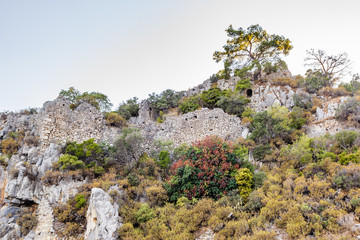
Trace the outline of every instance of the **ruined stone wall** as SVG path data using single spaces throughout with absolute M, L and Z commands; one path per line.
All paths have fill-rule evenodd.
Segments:
M 63 97 L 59 97 L 54 101 L 45 103 L 44 106 L 40 112 L 40 117 L 38 120 L 39 132 L 43 145 L 48 146 L 52 140 L 58 140 L 83 141 L 92 138 L 99 141 L 105 141 L 112 142 L 119 134 L 121 129 L 107 126 L 101 112 L 91 105 L 86 103 L 80 104 L 75 110 L 71 110 L 67 101 Z
M 152 121 L 147 121 L 145 122 L 134 119 L 132 121 L 134 125 L 142 129 L 147 139 L 153 140 L 158 139 L 164 141 L 172 141 L 176 147 L 183 143 L 189 144 L 204 138 L 206 136 L 215 135 L 228 140 L 235 140 L 240 137 L 246 137 L 248 130 L 246 127 L 241 124 L 241 121 L 238 117 L 227 114 L 221 109 L 215 109 L 211 110 L 204 107 L 203 109 L 178 116 L 173 116 L 169 117 L 162 123 L 156 123 Z
M 81 142 L 88 139 L 93 138 L 97 141 L 104 141 L 111 142 L 115 140 L 120 133 L 120 129 L 118 128 L 107 126 L 101 112 L 89 104 L 85 103 L 80 104 L 75 110 L 71 110 L 68 101 L 60 96 L 53 101 L 46 102 L 41 109 L 38 114 L 28 115 L 17 113 L 13 113 L 3 114 L 0 124 L 0 139 L 4 137 L 8 132 L 15 131 L 24 130 L 33 135 L 39 137 L 42 151 L 53 142 L 57 143 L 67 141 L 65 140 Z

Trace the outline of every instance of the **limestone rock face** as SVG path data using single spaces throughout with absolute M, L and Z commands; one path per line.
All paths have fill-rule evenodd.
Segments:
M 348 97 L 339 97 L 337 98 L 331 99 L 322 101 L 322 106 L 317 108 L 316 110 L 315 121 L 319 121 L 331 118 L 334 118 L 336 115 L 336 111 L 339 107 L 341 105 L 345 102 L 347 101 Z
M 117 229 L 122 225 L 121 220 L 118 214 L 118 205 L 115 203 L 111 203 L 110 195 L 99 188 L 93 188 L 91 193 L 89 206 L 87 213 L 87 228 L 85 234 L 85 239 L 91 240 L 104 239 L 116 239 L 117 235 Z
M 253 87 L 251 99 L 251 108 L 258 112 L 263 111 L 272 106 L 276 104 L 287 107 L 288 108 L 292 108 L 294 105 L 293 97 L 295 93 L 299 94 L 303 90 L 296 90 L 296 91 L 289 86 L 276 86 L 267 84 L 265 85 L 254 85 Z

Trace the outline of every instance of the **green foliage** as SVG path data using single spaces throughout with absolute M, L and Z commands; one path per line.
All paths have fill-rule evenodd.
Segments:
M 249 89 L 251 89 L 252 85 L 250 81 L 250 79 L 246 78 L 239 80 L 236 85 L 235 90 L 241 92 L 244 90 Z
M 139 106 L 138 98 L 134 97 L 134 98 L 126 100 L 126 101 L 121 103 L 118 108 L 117 110 L 118 114 L 124 118 L 124 119 L 128 120 L 132 117 L 136 117 L 138 116 Z
M 213 108 L 215 107 L 217 102 L 219 101 L 221 96 L 223 96 L 223 95 L 222 91 L 219 88 L 215 87 L 217 88 L 212 88 L 207 91 L 203 91 L 200 96 L 200 97 L 202 101 L 206 107 Z
M 70 155 L 75 156 L 80 160 L 87 164 L 94 162 L 99 165 L 103 165 L 104 163 L 105 152 L 104 151 L 99 144 L 95 143 L 94 139 L 90 139 L 78 144 L 76 141 L 72 142 L 67 142 L 66 146 L 65 147 L 65 154 L 69 154 Z
M 263 66 L 263 71 L 268 75 L 272 73 L 274 73 L 280 70 L 284 70 L 288 69 L 286 62 L 282 60 L 280 60 L 273 63 L 271 62 L 265 62 Z
M 173 90 L 167 89 L 159 94 L 155 94 L 155 93 L 150 94 L 147 100 L 149 101 L 150 105 L 155 116 L 156 118 L 160 111 L 166 112 L 165 111 L 179 106 L 179 103 L 180 99 L 185 95 L 181 92 L 176 92 Z
M 214 74 L 209 77 L 211 78 L 209 78 L 211 83 L 215 83 L 220 79 L 218 75 L 216 74 Z
M 77 195 L 75 198 L 75 203 L 76 201 L 75 207 L 76 209 L 80 209 L 86 205 L 86 197 L 85 199 L 84 195 Z
M 354 76 L 353 74 L 352 81 L 351 79 L 350 83 L 342 83 L 338 86 L 340 87 L 343 87 L 348 91 L 354 94 L 358 92 L 360 89 L 360 78 L 359 74 L 355 74 Z
M 182 113 L 186 113 L 194 111 L 199 109 L 200 107 L 200 99 L 198 95 L 194 96 L 186 97 L 182 99 L 180 104 L 179 105 L 179 109 Z
M 174 163 L 171 168 L 171 173 L 172 175 L 166 186 L 169 196 L 170 201 L 175 201 L 179 198 L 185 196 L 189 199 L 195 198 L 208 197 L 216 199 L 220 197 L 227 192 L 237 188 L 237 185 L 232 173 L 234 171 L 240 167 L 247 164 L 245 159 L 247 151 L 245 152 L 242 146 L 235 146 L 216 137 L 209 137 L 187 148 L 187 150 L 180 160 Z
M 171 162 L 170 155 L 170 153 L 168 151 L 162 150 L 159 155 L 158 160 L 159 158 L 158 162 L 159 166 L 164 169 L 168 168 Z
M 285 143 L 290 143 L 297 139 L 301 133 L 300 128 L 306 123 L 306 119 L 301 117 L 302 115 L 302 109 L 294 108 L 293 112 L 290 113 L 286 107 L 274 106 L 265 111 L 256 113 L 251 117 L 253 118 L 250 125 L 250 129 L 251 133 L 248 138 L 254 141 L 257 145 L 254 150 L 254 157 L 259 159 L 263 158 L 265 154 L 269 154 L 271 150 L 272 146 L 279 147 Z
M 359 132 L 349 131 L 344 130 L 335 134 L 335 139 L 337 143 L 338 143 L 340 147 L 347 151 L 351 150 L 351 149 L 354 145 L 356 140 L 359 138 Z
M 306 76 L 304 80 L 303 85 L 308 93 L 315 93 L 319 91 L 319 90 L 323 88 L 331 85 L 330 78 L 325 76 L 321 71 L 314 71 L 310 69 L 306 72 Z
M 255 172 L 253 175 L 253 187 L 255 190 L 261 187 L 266 179 L 267 179 L 267 177 L 265 173 L 266 172 L 258 171 L 260 172 Z
M 66 154 L 59 158 L 59 161 L 57 162 L 59 170 L 72 170 L 81 169 L 85 167 L 85 163 L 82 161 L 78 159 L 78 157 L 72 155 Z
M 360 152 L 352 153 L 341 152 L 343 153 L 339 154 L 339 162 L 344 165 L 348 165 L 350 163 L 360 163 Z
M 214 59 L 217 62 L 223 60 L 232 67 L 227 67 L 231 70 L 247 67 L 253 65 L 255 69 L 254 75 L 255 80 L 260 74 L 265 63 L 273 62 L 277 62 L 281 54 L 287 55 L 292 48 L 290 44 L 290 40 L 282 36 L 274 34 L 270 35 L 258 25 L 252 25 L 246 29 L 240 28 L 236 30 L 230 25 L 228 29 L 226 29 L 229 39 L 228 39 L 223 52 L 216 51 L 214 54 Z
M 237 95 L 233 95 L 229 97 L 225 96 L 221 96 L 219 100 L 216 102 L 216 106 L 219 107 L 224 110 L 224 112 L 228 113 L 229 114 L 235 115 L 239 117 L 241 117 L 241 116 L 245 109 L 245 107 L 250 101 L 250 100 L 241 96 Z
M 133 186 L 137 186 L 141 183 L 140 182 L 139 176 L 133 173 L 130 173 L 127 178 L 128 180 L 130 185 Z
M 253 180 L 253 175 L 251 171 L 247 168 L 242 168 L 237 171 L 235 176 L 236 182 L 238 186 L 240 192 L 240 196 L 246 201 L 247 200 L 249 195 L 252 190 Z
M 139 224 L 142 223 L 146 222 L 152 219 L 156 216 L 153 210 L 154 209 L 151 209 L 149 205 L 145 203 L 146 204 L 142 204 L 139 210 L 137 211 L 136 216 L 137 221 Z
M 90 93 L 86 92 L 82 93 L 73 87 L 71 87 L 67 90 L 61 90 L 60 95 L 61 95 L 70 102 L 70 106 L 73 110 L 74 109 L 79 105 L 84 102 L 88 103 L 100 110 L 104 111 L 108 111 L 110 110 L 112 105 L 110 101 L 107 96 L 101 93 L 97 92 L 92 92 Z

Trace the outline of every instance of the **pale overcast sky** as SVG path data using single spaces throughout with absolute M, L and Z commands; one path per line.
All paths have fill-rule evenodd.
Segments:
M 270 33 L 282 35 L 290 39 L 294 48 L 285 59 L 292 74 L 305 74 L 304 60 L 307 48 L 324 49 L 329 54 L 337 54 L 345 51 L 354 63 L 352 69 L 353 73 L 360 72 L 360 46 L 359 42 L 360 5 L 358 0 L 272 0 L 255 0 L 251 1 L 233 0 L 105 0 L 63 0 L 59 1 L 37 0 L 0 0 L 0 110 L 16 110 L 32 107 L 41 107 L 45 101 L 55 99 L 60 91 L 73 86 L 81 91 L 98 91 L 107 95 L 116 107 L 122 101 L 135 96 L 143 99 L 153 92 L 160 92 L 165 89 L 184 90 L 201 83 L 221 68 L 222 64 L 216 64 L 212 59 L 213 52 L 222 48 L 227 38 L 224 30 L 231 24 L 236 28 L 241 27 L 246 28 L 253 24 L 259 24 Z

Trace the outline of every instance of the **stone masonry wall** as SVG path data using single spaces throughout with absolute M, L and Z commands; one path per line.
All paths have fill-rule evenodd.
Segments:
M 148 121 L 144 122 L 138 119 L 133 119 L 132 122 L 138 127 L 142 129 L 147 139 L 151 139 L 153 140 L 158 139 L 164 141 L 172 141 L 176 147 L 183 143 L 189 144 L 202 139 L 206 136 L 215 135 L 228 140 L 235 140 L 240 137 L 247 137 L 248 129 L 241 124 L 241 121 L 238 117 L 227 114 L 221 109 L 215 109 L 211 110 L 204 107 L 203 109 L 178 116 L 169 117 L 162 123 L 156 123 L 152 121 Z

